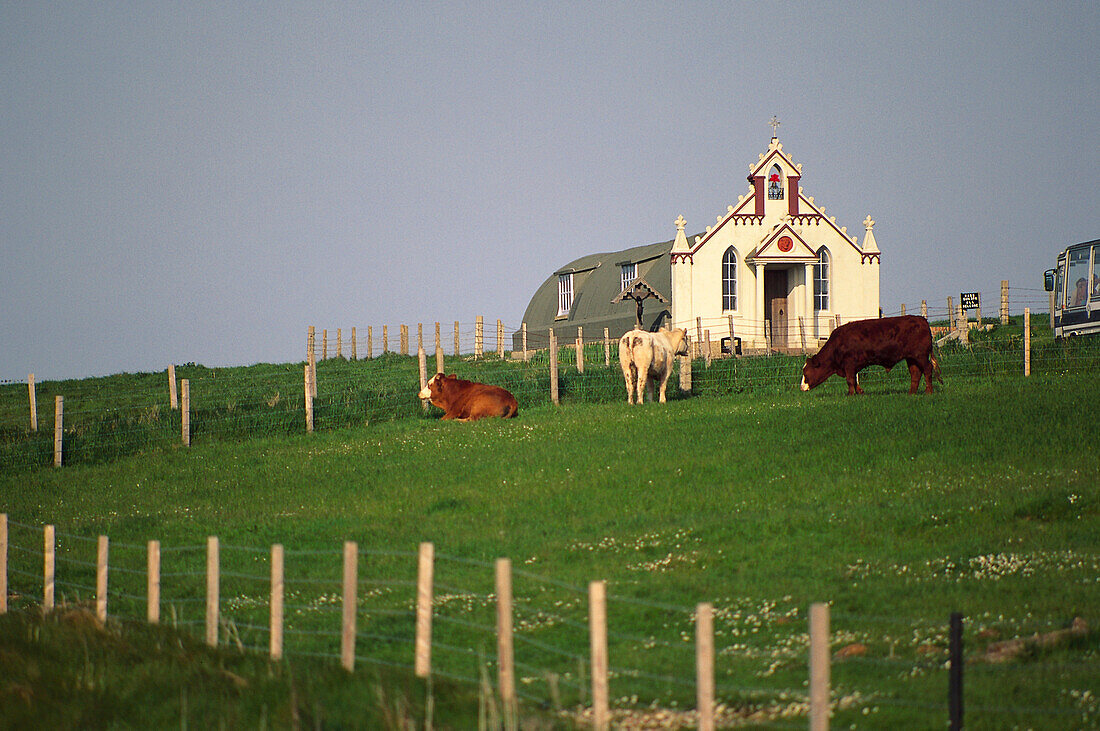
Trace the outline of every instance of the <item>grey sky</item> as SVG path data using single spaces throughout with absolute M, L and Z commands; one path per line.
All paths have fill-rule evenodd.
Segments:
M 530 295 L 555 268 L 581 255 L 672 239 L 679 214 L 697 234 L 748 189 L 747 168 L 767 147 L 773 113 L 785 151 L 803 165 L 803 187 L 855 234 L 870 213 L 882 255 L 882 307 L 888 311 L 978 289 L 992 302 L 1002 279 L 1036 290 L 1060 247 L 1100 236 L 1095 170 L 1100 162 L 1100 3 L 1077 3 L 500 3 L 0 3 L 0 380 L 99 375 L 193 361 L 213 366 L 301 360 L 307 325 L 328 329 L 496 318 L 517 327 Z

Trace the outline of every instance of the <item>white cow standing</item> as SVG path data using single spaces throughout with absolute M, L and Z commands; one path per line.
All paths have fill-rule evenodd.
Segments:
M 666 388 L 676 355 L 688 355 L 688 340 L 684 328 L 652 332 L 636 329 L 627 332 L 620 338 L 619 357 L 627 389 L 628 403 L 634 403 L 633 396 L 636 388 L 638 404 L 643 403 L 643 389 L 648 390 L 650 402 L 653 400 L 653 380 L 659 380 L 659 402 L 666 403 Z

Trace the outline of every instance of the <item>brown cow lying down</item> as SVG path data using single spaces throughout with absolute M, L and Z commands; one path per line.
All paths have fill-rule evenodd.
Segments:
M 488 417 L 514 418 L 518 413 L 518 404 L 514 396 L 506 390 L 497 386 L 468 381 L 456 378 L 454 374 L 436 373 L 419 393 L 419 398 L 429 400 L 434 405 L 444 410 L 443 420 L 470 421 Z
M 826 343 L 818 353 L 808 358 L 804 366 L 800 390 L 807 391 L 822 383 L 833 374 L 843 375 L 849 385 L 848 395 L 864 393 L 858 382 L 858 372 L 869 365 L 881 365 L 888 371 L 899 362 L 905 359 L 911 375 L 910 395 L 917 392 L 922 374 L 925 378 L 927 394 L 933 392 L 932 379 L 934 375 L 942 384 L 938 365 L 932 355 L 932 338 L 929 324 L 924 317 L 910 315 L 849 322 L 835 329 Z

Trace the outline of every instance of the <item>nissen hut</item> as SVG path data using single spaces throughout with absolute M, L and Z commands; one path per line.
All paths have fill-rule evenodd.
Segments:
M 766 151 L 749 167 L 748 188 L 704 233 L 687 237 L 683 216 L 676 219 L 674 240 L 583 257 L 556 269 L 534 294 L 523 317 L 529 332 L 545 334 L 552 327 L 560 337 L 574 338 L 580 326 L 586 338 L 602 337 L 604 327 L 615 338 L 635 325 L 637 302 L 623 295 L 633 292 L 644 294 L 642 326 L 648 330 L 663 326 L 686 327 L 694 338 L 698 329 L 707 330 L 715 341 L 732 334 L 748 349 L 775 348 L 816 348 L 839 322 L 878 317 L 880 256 L 870 215 L 863 222 L 862 242 L 823 212 L 825 207 L 803 193 L 802 165 L 793 162 L 774 135 Z

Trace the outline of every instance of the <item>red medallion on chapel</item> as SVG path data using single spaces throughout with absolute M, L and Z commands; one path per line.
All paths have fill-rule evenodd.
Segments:
M 793 243 L 792 239 L 788 236 L 784 236 L 779 238 L 777 243 L 778 249 L 782 252 L 786 253 L 791 251 L 793 247 Z

